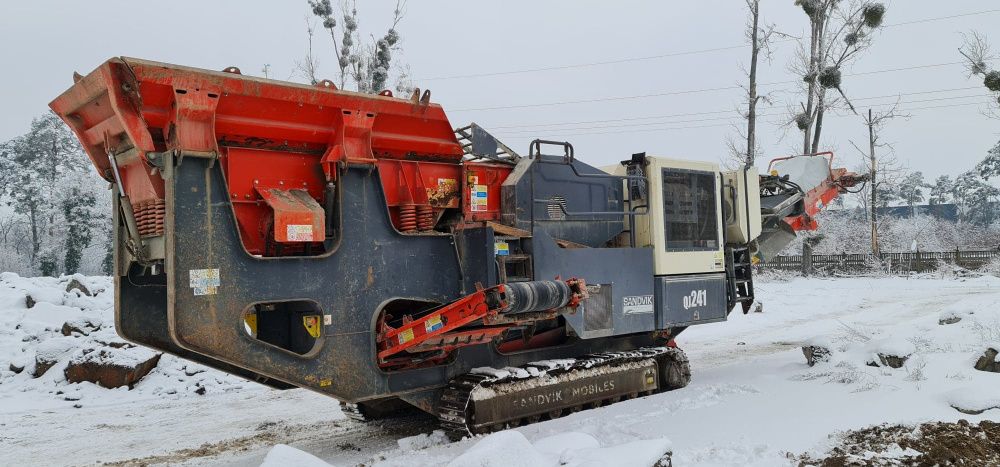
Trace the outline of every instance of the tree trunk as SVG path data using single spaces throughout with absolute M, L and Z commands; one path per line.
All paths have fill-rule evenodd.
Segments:
M 812 272 L 812 245 L 809 238 L 805 238 L 802 243 L 802 253 L 801 272 L 804 276 L 808 277 Z
M 868 125 L 869 131 L 870 155 L 870 181 L 871 187 L 870 191 L 871 229 L 871 245 L 873 255 L 878 256 L 880 252 L 877 221 L 878 221 L 877 212 L 877 161 L 875 151 L 875 142 L 874 123 L 872 117 L 872 110 L 869 109 Z
M 813 131 L 813 137 L 811 149 L 808 153 L 811 154 L 815 154 L 819 152 L 819 146 L 822 129 L 823 120 L 825 108 L 825 89 L 820 89 L 817 103 L 816 116 Z
M 803 132 L 803 154 L 809 153 L 811 139 L 816 86 L 818 82 L 818 57 L 819 51 L 818 47 L 819 35 L 819 29 L 817 20 L 811 20 L 812 29 L 811 33 L 810 54 L 809 64 L 807 72 L 810 78 L 807 89 L 807 103 L 803 113 L 808 117 L 808 122 Z
M 827 60 L 825 48 L 825 32 L 828 19 L 831 12 L 824 7 L 820 16 L 817 20 L 817 40 L 816 65 L 814 69 L 813 89 L 816 96 L 816 114 L 813 120 L 813 125 L 812 132 L 813 136 L 811 146 L 807 149 L 806 153 L 811 154 L 817 153 L 822 129 L 822 125 L 825 108 L 825 95 L 826 89 L 821 87 L 818 77 Z
M 31 261 L 34 263 L 40 250 L 40 244 L 38 228 L 37 213 L 37 209 L 34 203 L 29 205 L 29 218 L 31 226 L 32 240 L 32 246 Z
M 749 80 L 749 100 L 747 138 L 747 149 L 745 165 L 748 168 L 754 165 L 755 155 L 755 147 L 756 143 L 755 138 L 756 106 L 758 101 L 757 90 L 757 65 L 760 48 L 758 35 L 759 31 L 758 27 L 759 21 L 759 0 L 754 0 L 752 8 L 752 13 L 753 29 L 751 37 L 752 43 L 752 49 Z

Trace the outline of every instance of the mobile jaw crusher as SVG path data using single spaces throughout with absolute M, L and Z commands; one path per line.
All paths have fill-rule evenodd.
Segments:
M 832 153 L 776 161 L 769 174 L 759 175 L 754 168 L 723 172 L 715 164 L 636 154 L 602 170 L 578 160 L 570 143 L 536 140 L 522 157 L 475 124 L 454 130 L 442 108 L 418 90 L 406 98 L 341 91 L 327 81 L 311 86 L 244 76 L 235 67 L 216 72 L 128 58 L 113 58 L 77 82 L 50 105 L 74 131 L 99 174 L 111 184 L 115 202 L 116 328 L 125 339 L 278 388 L 303 387 L 335 397 L 354 418 L 379 417 L 405 404 L 436 414 L 447 429 L 459 434 L 484 432 L 687 385 L 690 375 L 686 357 L 672 340 L 688 326 L 723 321 L 737 305 L 747 310 L 754 300 L 752 266 L 755 257 L 779 252 L 798 230 L 816 228 L 813 216 L 833 198 L 863 178 L 831 166 Z

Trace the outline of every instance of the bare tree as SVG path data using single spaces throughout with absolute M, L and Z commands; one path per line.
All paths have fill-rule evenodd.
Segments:
M 333 44 L 339 70 L 339 86 L 342 90 L 347 87 L 349 79 L 357 91 L 372 93 L 382 92 L 386 87 L 393 64 L 392 55 L 399 47 L 400 36 L 397 27 L 405 15 L 406 0 L 398 0 L 394 9 L 392 22 L 386 33 L 381 37 L 370 36 L 370 42 L 363 41 L 359 29 L 358 12 L 356 2 L 345 0 L 340 3 L 340 25 L 330 0 L 307 0 L 313 14 L 322 20 L 323 27 L 329 32 Z
M 748 33 L 751 44 L 751 61 L 749 75 L 748 97 L 747 126 L 747 145 L 745 167 L 753 166 L 756 149 L 756 108 L 760 98 L 757 91 L 757 68 L 759 55 L 762 49 L 768 46 L 769 33 L 765 32 L 762 36 L 759 26 L 760 15 L 759 10 L 759 0 L 746 0 L 751 16 L 752 24 Z
M 307 55 L 301 60 L 295 62 L 295 72 L 305 79 L 311 84 L 315 84 L 319 82 L 318 74 L 319 62 L 313 52 L 313 41 L 315 30 L 315 23 L 310 21 L 307 16 L 306 24 L 308 39 L 308 44 Z M 268 66 L 265 66 L 264 71 L 266 76 Z
M 895 155 L 892 145 L 881 141 L 881 131 L 890 120 L 897 118 L 909 118 L 909 115 L 899 113 L 898 102 L 888 110 L 876 112 L 869 108 L 867 115 L 862 118 L 868 130 L 868 151 L 864 150 L 852 141 L 850 142 L 864 158 L 864 172 L 868 174 L 868 182 L 861 191 L 861 202 L 868 215 L 871 233 L 871 250 L 874 255 L 880 254 L 879 235 L 880 227 L 877 208 L 886 206 L 893 196 L 897 185 L 904 174 L 904 170 Z M 889 149 L 884 153 L 880 154 L 879 149 Z
M 759 146 L 756 136 L 757 107 L 760 102 L 770 103 L 771 99 L 768 95 L 760 95 L 758 89 L 758 64 L 762 55 L 769 63 L 772 57 L 772 47 L 773 39 L 777 36 L 788 36 L 777 31 L 774 24 L 761 25 L 760 10 L 760 0 L 745 0 L 749 15 L 746 27 L 746 38 L 751 47 L 751 53 L 749 70 L 745 70 L 749 83 L 743 87 L 746 93 L 746 111 L 740 113 L 747 123 L 745 130 L 736 128 L 741 144 L 731 138 L 729 142 L 730 151 L 734 164 L 744 167 L 749 167 L 753 166 Z
M 805 101 L 800 103 L 801 110 L 793 117 L 793 122 L 803 134 L 803 153 L 819 153 L 823 121 L 826 110 L 839 104 L 842 100 L 851 111 L 855 111 L 842 88 L 842 68 L 871 46 L 873 32 L 881 27 L 886 8 L 882 3 L 867 1 L 819 0 L 796 0 L 796 5 L 800 6 L 809 18 L 810 30 L 808 47 L 801 41 L 797 57 L 791 69 L 803 77 Z M 837 90 L 840 99 L 827 97 L 827 90 Z
M 1000 118 L 1000 70 L 993 69 L 989 64 L 996 58 L 992 53 L 988 39 L 983 34 L 973 31 L 964 35 L 963 45 L 959 49 L 959 53 L 965 58 L 969 77 L 982 77 L 985 87 L 993 94 L 994 100 L 988 111 L 988 115 L 994 118 Z

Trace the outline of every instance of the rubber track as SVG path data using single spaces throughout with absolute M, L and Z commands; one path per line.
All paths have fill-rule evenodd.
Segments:
M 340 408 L 344 415 L 349 418 L 358 421 L 363 422 L 367 422 L 371 420 L 363 414 L 357 404 L 352 403 L 340 402 Z
M 660 358 L 667 355 L 678 355 L 679 360 L 686 362 L 686 357 L 679 348 L 654 347 L 630 351 L 590 354 L 574 360 L 571 364 L 551 369 L 547 365 L 529 364 L 519 367 L 535 375 L 519 378 L 513 374 L 500 378 L 486 374 L 468 373 L 454 378 L 444 390 L 438 408 L 438 415 L 441 426 L 451 437 L 458 438 L 489 432 L 489 429 L 473 430 L 469 423 L 471 416 L 469 412 L 472 393 L 478 387 L 494 387 L 506 383 L 521 382 L 546 375 L 557 375 L 628 363 Z M 492 428 L 500 425 L 504 427 L 532 423 L 539 420 L 538 416 L 519 419 L 498 420 L 489 424 Z M 574 412 L 588 407 L 573 407 L 562 412 Z M 666 387 L 659 381 L 657 392 L 663 392 Z

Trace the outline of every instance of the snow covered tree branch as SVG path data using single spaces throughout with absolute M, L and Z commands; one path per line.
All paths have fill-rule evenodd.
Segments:
M 965 59 L 969 77 L 982 77 L 984 85 L 991 94 L 993 101 L 986 112 L 991 118 L 1000 118 L 1000 70 L 994 69 L 990 63 L 997 58 L 992 53 L 990 44 L 986 36 L 976 31 L 964 35 L 963 45 L 959 48 L 959 52 Z
M 0 214 L 7 218 L 2 247 L 4 257 L 22 256 L 21 271 L 46 275 L 78 272 L 85 264 L 100 264 L 110 250 L 109 232 L 102 227 L 110 224 L 110 197 L 104 189 L 106 184 L 95 177 L 76 138 L 55 114 L 49 113 L 33 120 L 28 133 L 3 143 L 0 154 L 0 194 L 9 210 Z M 9 237 L 11 231 L 22 231 L 30 248 L 23 252 L 20 244 Z M 84 261 L 88 251 L 95 261 Z M 107 272 L 90 268 L 89 273 Z

